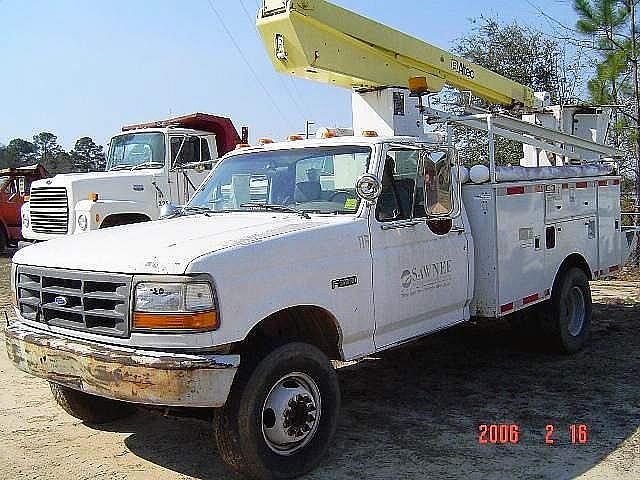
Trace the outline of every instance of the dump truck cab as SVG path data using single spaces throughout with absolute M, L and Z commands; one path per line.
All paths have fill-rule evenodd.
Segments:
M 185 204 L 191 195 L 211 170 L 220 156 L 233 149 L 240 140 L 233 124 L 227 118 L 199 113 L 163 121 L 122 127 L 122 132 L 111 138 L 107 150 L 105 171 L 60 175 L 34 184 L 30 200 L 22 209 L 24 238 L 34 241 L 48 240 L 63 235 L 82 233 L 97 229 L 158 219 L 163 206 L 169 204 Z

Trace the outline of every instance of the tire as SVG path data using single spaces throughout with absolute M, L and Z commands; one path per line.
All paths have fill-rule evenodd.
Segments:
M 588 340 L 592 314 L 592 298 L 587 276 L 582 270 L 574 267 L 567 270 L 561 275 L 556 284 L 546 314 L 542 320 L 542 327 L 553 348 L 564 353 L 573 354 L 582 349 Z
M 128 417 L 134 413 L 136 409 L 134 405 L 124 402 L 109 399 L 89 394 L 50 382 L 49 385 L 54 398 L 58 405 L 70 415 L 87 423 L 97 425 Z
M 260 479 L 289 479 L 303 475 L 317 466 L 326 452 L 335 432 L 340 404 L 340 393 L 336 372 L 326 355 L 313 345 L 302 343 L 289 343 L 270 352 L 252 368 L 249 364 L 239 372 L 225 405 L 214 413 L 214 432 L 219 452 L 226 464 L 237 473 L 247 478 Z

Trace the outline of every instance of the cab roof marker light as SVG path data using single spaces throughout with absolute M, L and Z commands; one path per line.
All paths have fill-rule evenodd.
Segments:
M 362 132 L 362 136 L 371 138 L 372 137 L 378 137 L 378 133 L 376 131 L 372 130 L 365 130 L 363 131 Z
M 269 138 L 259 138 L 258 141 L 259 144 L 262 145 L 270 144 L 274 143 L 273 139 Z
M 297 134 L 293 134 L 295 135 L 289 135 L 287 138 L 288 141 L 300 141 L 305 140 L 305 136 Z

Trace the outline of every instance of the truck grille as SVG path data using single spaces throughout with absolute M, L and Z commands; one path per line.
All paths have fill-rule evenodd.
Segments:
M 30 198 L 30 207 L 31 227 L 34 232 L 39 233 L 64 235 L 68 233 L 68 223 L 69 211 L 66 187 L 35 187 L 31 189 Z
M 85 331 L 92 333 L 121 337 L 128 337 L 129 298 L 132 278 L 125 275 L 49 269 L 22 266 L 18 267 L 16 283 L 19 309 L 25 319 L 43 323 L 48 325 Z

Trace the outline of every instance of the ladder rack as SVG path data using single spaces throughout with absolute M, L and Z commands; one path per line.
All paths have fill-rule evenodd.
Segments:
M 421 107 L 426 117 L 425 123 L 432 124 L 452 124 L 471 128 L 475 130 L 487 132 L 488 136 L 489 158 L 489 166 L 492 183 L 496 183 L 495 135 L 535 147 L 537 149 L 553 153 L 561 157 L 562 165 L 567 165 L 572 160 L 578 161 L 583 164 L 606 162 L 617 162 L 623 157 L 623 153 L 614 148 L 596 143 L 585 139 L 543 127 L 518 119 L 504 115 L 489 112 L 479 108 L 466 106 L 464 115 L 458 115 L 429 107 Z M 598 160 L 589 159 L 580 154 L 580 150 L 597 154 Z

